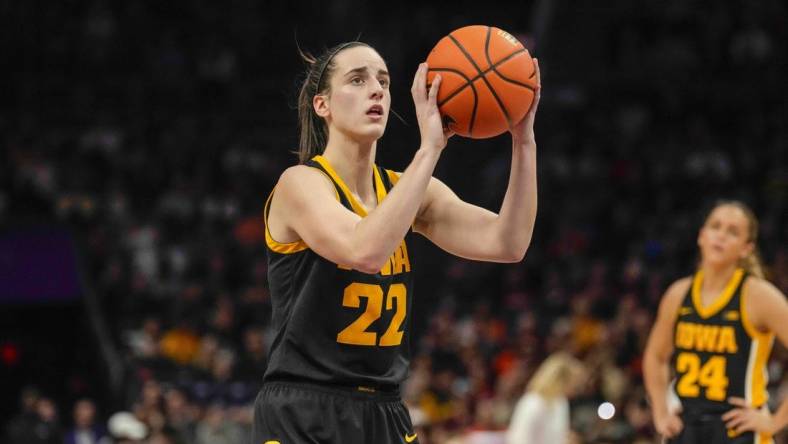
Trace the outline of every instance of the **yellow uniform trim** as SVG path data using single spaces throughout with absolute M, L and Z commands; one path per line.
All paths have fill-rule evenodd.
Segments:
M 694 277 L 692 285 L 692 301 L 699 316 L 704 319 L 711 317 L 728 304 L 736 288 L 740 282 L 744 273 L 744 269 L 736 269 L 732 277 L 728 282 L 722 293 L 715 299 L 713 303 L 706 307 L 702 306 L 701 294 L 701 290 L 703 275 L 703 271 L 699 270 Z
M 313 158 L 313 160 L 322 166 L 333 180 L 339 187 L 350 203 L 353 210 L 356 214 L 362 217 L 367 217 L 367 210 L 357 201 L 346 185 L 327 160 L 322 155 L 318 155 Z M 379 174 L 375 165 L 373 165 L 373 171 L 377 190 L 376 191 L 376 195 L 379 205 L 386 194 Z
M 386 172 L 392 185 L 392 186 L 396 184 L 401 176 L 399 174 L 391 170 L 386 170 Z
M 282 243 L 275 240 L 270 233 L 268 225 L 268 214 L 270 203 L 276 188 L 274 188 L 268 198 L 264 208 L 264 218 L 266 245 L 275 252 L 283 254 L 290 254 L 299 252 L 309 248 L 307 244 L 301 240 L 294 242 L 286 243 Z M 317 171 L 324 175 L 331 183 L 331 177 L 322 170 L 318 168 L 313 168 Z M 339 201 L 339 194 L 332 182 L 332 188 L 335 194 L 335 198 Z
M 373 165 L 373 172 L 375 184 L 377 200 L 378 204 L 382 202 L 386 195 L 386 191 L 381 177 L 379 171 L 377 167 Z
M 752 339 L 752 343 L 751 347 L 755 347 L 754 360 L 751 371 L 748 371 L 750 378 L 746 383 L 750 386 L 750 391 L 752 398 L 750 401 L 753 406 L 757 408 L 765 404 L 768 399 L 767 384 L 768 386 L 768 376 L 766 368 L 774 341 L 774 334 L 770 332 L 764 332 L 758 331 L 752 323 L 747 312 L 748 294 L 745 290 L 746 286 L 743 286 L 740 298 L 741 322 L 746 332 Z M 770 439 L 765 434 L 761 438 Z
M 301 240 L 295 242 L 283 243 L 274 240 L 270 233 L 268 223 L 268 213 L 271 200 L 275 191 L 274 187 L 267 200 L 264 209 L 265 238 L 267 245 L 272 251 L 283 254 L 291 254 L 300 252 L 309 248 L 306 243 Z

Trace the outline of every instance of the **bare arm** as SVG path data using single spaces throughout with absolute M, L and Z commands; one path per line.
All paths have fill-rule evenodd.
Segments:
M 320 171 L 306 166 L 296 166 L 285 171 L 281 177 L 271 204 L 268 223 L 271 230 L 283 233 L 288 237 L 302 240 L 315 252 L 333 262 L 369 273 L 377 273 L 401 241 L 414 220 L 437 162 L 450 134 L 444 133 L 436 102 L 437 91 L 441 81 L 437 75 L 428 93 L 426 89 L 426 64 L 421 64 L 414 78 L 412 92 L 422 137 L 422 143 L 413 160 L 403 174 L 396 187 L 378 207 L 363 218 L 345 208 L 335 199 L 333 186 Z
M 533 126 L 541 89 L 538 61 L 534 60 L 538 85 L 531 108 L 522 121 L 512 128 L 512 160 L 508 186 L 503 202 L 498 214 L 463 201 L 447 186 L 437 179 L 433 179 L 427 189 L 424 205 L 416 221 L 415 229 L 443 249 L 455 255 L 471 259 L 499 262 L 518 262 L 522 260 L 531 241 L 537 209 L 536 146 Z
M 749 318 L 749 322 L 755 330 L 755 334 L 766 335 L 773 332 L 777 338 L 784 346 L 788 347 L 788 303 L 780 290 L 766 280 L 754 278 L 749 278 L 745 284 L 743 296 Z M 731 398 L 729 402 L 738 407 L 726 413 L 723 417 L 727 426 L 734 429 L 738 432 L 752 431 L 776 434 L 788 425 L 788 398 L 782 400 L 781 404 L 774 413 L 770 413 L 766 410 L 755 410 L 741 398 Z
M 378 207 L 363 218 L 341 205 L 335 197 L 333 184 L 318 170 L 305 166 L 296 166 L 285 171 L 279 181 L 271 205 L 269 224 L 279 223 L 289 228 L 315 252 L 333 262 L 368 273 L 377 273 L 404 236 L 419 207 L 425 189 L 440 154 L 436 151 L 419 150 L 397 186 Z
M 667 389 L 670 376 L 669 364 L 673 350 L 673 330 L 677 318 L 678 310 L 691 282 L 689 278 L 683 278 L 669 287 L 661 301 L 656 320 L 649 336 L 644 355 L 644 379 L 647 391 L 649 395 L 655 427 L 660 434 L 667 437 L 672 437 L 680 432 L 683 425 L 677 416 L 668 411 L 666 400 Z

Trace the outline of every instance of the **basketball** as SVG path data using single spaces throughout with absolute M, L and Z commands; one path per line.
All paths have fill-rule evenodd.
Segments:
M 445 126 L 462 136 L 477 139 L 489 138 L 499 135 L 521 121 L 531 106 L 537 85 L 535 65 L 527 49 L 512 35 L 496 27 L 474 25 L 457 29 L 439 41 L 427 56 L 429 85 L 438 73 L 443 78 L 437 95 L 437 101 Z

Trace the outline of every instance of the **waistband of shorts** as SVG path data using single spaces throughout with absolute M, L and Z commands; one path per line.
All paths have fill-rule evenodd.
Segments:
M 714 409 L 687 409 L 681 412 L 679 416 L 686 422 L 702 423 L 709 422 L 722 421 L 722 415 L 735 408 L 733 405 L 724 405 Z M 765 408 L 765 404 L 758 407 L 753 407 L 757 410 Z
M 398 386 L 378 386 L 360 385 L 354 386 L 334 384 L 318 383 L 311 381 L 289 380 L 277 380 L 267 380 L 263 382 L 262 389 L 277 387 L 289 387 L 322 392 L 329 394 L 360 399 L 384 401 L 400 401 L 401 397 Z

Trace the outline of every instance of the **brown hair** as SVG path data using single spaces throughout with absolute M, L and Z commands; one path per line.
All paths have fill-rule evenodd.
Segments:
M 336 65 L 333 59 L 342 50 L 360 46 L 371 47 L 365 43 L 357 41 L 352 41 L 339 44 L 323 52 L 318 58 L 299 49 L 299 53 L 306 64 L 305 76 L 299 91 L 298 99 L 299 131 L 299 145 L 298 154 L 300 163 L 304 163 L 316 155 L 322 153 L 328 140 L 328 128 L 325 120 L 316 114 L 313 105 L 313 99 L 316 95 L 330 93 L 330 80 Z
M 729 206 L 737 208 L 743 212 L 748 221 L 748 242 L 753 243 L 754 247 L 751 253 L 746 257 L 739 261 L 739 266 L 752 275 L 761 278 L 765 278 L 764 268 L 761 261 L 757 246 L 757 240 L 759 228 L 759 223 L 757 218 L 754 213 L 748 205 L 741 201 L 735 200 L 721 200 L 716 203 L 707 214 L 706 221 L 713 211 L 720 207 Z

